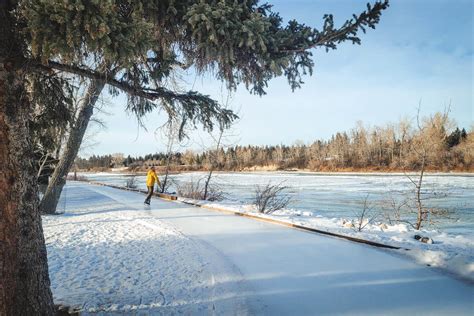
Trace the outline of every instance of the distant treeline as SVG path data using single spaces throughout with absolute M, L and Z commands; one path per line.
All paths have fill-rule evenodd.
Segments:
M 390 124 L 384 127 L 366 128 L 360 122 L 351 131 L 334 134 L 329 140 L 318 140 L 309 145 L 300 142 L 289 146 L 284 145 L 270 146 L 235 146 L 201 152 L 190 151 L 171 153 L 171 170 L 206 170 L 213 166 L 215 170 L 233 171 L 259 169 L 276 170 L 303 169 L 314 171 L 352 171 L 377 170 L 384 171 L 407 170 L 417 170 L 424 159 L 426 169 L 442 171 L 456 170 L 461 171 L 474 171 L 474 135 L 472 130 L 468 132 L 463 128 L 453 127 L 449 121 L 445 121 L 440 113 L 414 126 L 409 120 L 402 120 L 396 124 Z M 131 169 L 142 169 L 152 165 L 165 166 L 167 161 L 168 153 L 157 153 L 137 157 L 125 156 L 121 154 L 94 156 L 87 159 L 78 158 L 75 163 L 79 169 L 93 169 L 125 166 Z M 421 149 L 425 149 L 426 154 L 420 155 Z

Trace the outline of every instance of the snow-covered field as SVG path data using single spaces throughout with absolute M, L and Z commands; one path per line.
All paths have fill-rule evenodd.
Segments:
M 434 315 L 470 315 L 474 307 L 473 301 L 474 289 L 473 285 L 445 275 L 438 270 L 415 264 L 391 250 L 383 250 L 338 239 L 321 236 L 262 222 L 199 208 L 176 202 L 170 202 L 153 199 L 151 207 L 143 206 L 144 195 L 105 187 L 73 182 L 67 185 L 62 198 L 65 214 L 56 216 L 43 216 L 43 223 L 47 247 L 54 302 L 81 309 L 84 314 L 117 315 L 129 314 L 144 315 L 166 315 L 170 314 L 201 315 Z
M 361 207 L 360 202 L 368 193 L 372 199 L 383 196 L 389 191 L 403 192 L 411 189 L 411 183 L 404 175 L 341 175 L 335 176 L 303 174 L 273 173 L 219 173 L 212 180 L 227 193 L 226 200 L 217 203 L 197 201 L 192 202 L 240 212 L 256 214 L 255 208 L 251 205 L 254 186 L 269 183 L 283 183 L 288 186 L 293 200 L 288 209 L 276 212 L 271 215 L 259 215 L 309 227 L 410 249 L 411 251 L 403 253 L 421 264 L 442 268 L 458 276 L 474 281 L 474 177 L 466 176 L 432 175 L 425 178 L 426 187 L 437 191 L 449 193 L 446 197 L 431 202 L 440 207 L 449 207 L 455 210 L 455 220 L 440 219 L 439 225 L 433 225 L 416 232 L 411 226 L 403 223 L 390 224 L 381 217 L 367 226 L 360 232 L 351 225 L 357 224 L 355 219 L 357 212 Z M 89 179 L 109 184 L 124 185 L 126 179 L 123 175 L 100 173 L 86 175 Z M 204 174 L 196 172 L 171 176 L 176 183 L 200 179 Z M 415 234 L 430 237 L 435 243 L 425 244 L 414 239 Z M 142 187 L 144 182 L 143 177 L 137 177 L 137 184 Z

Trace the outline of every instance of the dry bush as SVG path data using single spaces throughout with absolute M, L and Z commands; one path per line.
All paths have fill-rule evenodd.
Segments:
M 264 186 L 257 185 L 255 189 L 255 193 L 254 202 L 258 211 L 265 214 L 270 214 L 277 210 L 285 208 L 291 202 L 291 198 L 285 191 L 289 188 L 281 183 L 277 184 L 271 184 L 270 182 Z
M 136 177 L 137 176 L 133 175 L 129 177 L 128 177 L 126 181 L 126 185 L 125 183 L 126 188 L 132 189 L 136 189 L 137 187 L 136 181 Z
M 437 191 L 432 188 L 422 189 L 419 199 L 412 191 L 401 192 L 392 190 L 385 199 L 381 200 L 381 207 L 384 211 L 384 215 L 389 224 L 404 223 L 417 230 L 428 225 L 435 226 L 442 221 L 456 220 L 455 211 L 451 208 L 435 207 L 428 204 L 433 204 L 437 200 L 441 200 L 445 199 L 450 195 L 449 190 Z M 420 206 L 418 199 L 422 202 Z
M 204 200 L 204 183 L 202 182 L 203 178 L 196 181 L 192 179 L 193 180 L 182 183 L 176 183 L 177 192 L 178 196 L 198 200 Z M 222 201 L 225 197 L 225 192 L 221 190 L 218 186 L 213 185 L 209 185 L 208 187 L 206 200 L 211 201 Z
M 383 211 L 383 215 L 390 225 L 392 225 L 398 222 L 402 222 L 404 217 L 407 212 L 407 208 L 409 201 L 410 197 L 408 197 L 406 193 L 402 193 L 394 190 L 392 190 L 387 194 L 388 195 L 379 202 L 380 206 Z
M 193 199 L 200 200 L 202 197 L 203 193 L 200 185 L 200 181 L 196 181 L 192 180 L 191 181 L 177 184 L 177 192 L 178 196 Z
M 173 181 L 169 177 L 165 179 L 167 181 L 161 180 L 158 186 L 158 192 L 163 193 L 170 193 L 169 190 L 172 185 L 173 185 Z
M 223 191 L 218 187 L 214 185 L 209 185 L 206 199 L 209 201 L 221 201 L 225 199 L 226 195 L 224 191 Z
M 356 211 L 356 216 L 354 228 L 358 231 L 360 232 L 366 227 L 374 222 L 377 217 L 378 217 L 379 213 L 375 211 L 374 205 L 369 199 L 369 195 L 367 194 L 361 203 L 362 205 L 361 209 L 357 212 Z

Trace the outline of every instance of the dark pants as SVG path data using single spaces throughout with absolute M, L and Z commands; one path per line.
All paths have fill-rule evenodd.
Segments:
M 146 203 L 150 203 L 150 200 L 153 194 L 154 188 L 154 186 L 147 186 L 148 190 L 148 194 L 145 201 Z

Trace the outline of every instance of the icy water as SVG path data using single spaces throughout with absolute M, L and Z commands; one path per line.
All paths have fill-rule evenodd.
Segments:
M 367 197 L 371 202 L 372 206 L 382 213 L 383 204 L 392 197 L 398 199 L 402 196 L 409 196 L 415 187 L 405 175 L 386 174 L 380 175 L 362 175 L 291 173 L 217 173 L 213 178 L 213 184 L 220 187 L 226 194 L 226 199 L 241 204 L 253 204 L 256 185 L 262 186 L 269 183 L 276 184 L 281 183 L 288 188 L 287 192 L 292 198 L 289 208 L 309 212 L 327 217 L 340 217 L 349 218 L 354 217 L 357 211 L 361 209 L 363 201 Z M 474 176 L 440 175 L 427 175 L 424 179 L 424 192 L 436 192 L 436 195 L 425 201 L 426 205 L 451 210 L 450 219 L 440 218 L 437 223 L 426 228 L 440 228 L 451 233 L 464 235 L 474 239 Z M 124 186 L 127 178 L 125 175 L 106 174 L 84 174 L 91 180 L 112 184 Z M 189 181 L 197 181 L 205 176 L 205 173 L 195 172 L 170 176 L 172 181 L 177 184 Z M 145 176 L 136 176 L 136 182 L 139 187 L 145 188 Z M 170 191 L 176 190 L 174 185 Z

